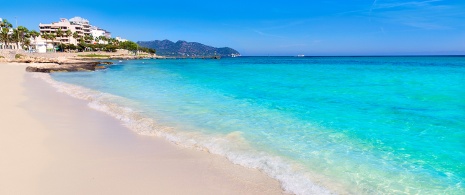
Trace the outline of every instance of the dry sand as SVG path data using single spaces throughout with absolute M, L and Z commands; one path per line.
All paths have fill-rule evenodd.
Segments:
M 60 194 L 283 194 L 279 183 L 257 170 L 245 168 L 231 163 L 222 157 L 205 152 L 182 148 L 159 138 L 138 135 L 121 125 L 120 121 L 89 108 L 85 101 L 74 99 L 57 91 L 41 80 L 33 77 L 24 71 L 26 64 L 0 64 L 0 87 L 1 91 L 0 108 L 0 194 L 45 194 L 49 195 Z

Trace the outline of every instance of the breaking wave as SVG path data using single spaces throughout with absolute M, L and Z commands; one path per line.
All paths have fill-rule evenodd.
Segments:
M 310 175 L 304 171 L 295 163 L 290 160 L 253 149 L 242 136 L 240 131 L 233 132 L 226 135 L 207 135 L 196 132 L 184 132 L 171 127 L 160 125 L 152 118 L 145 116 L 143 112 L 134 109 L 130 105 L 135 103 L 125 98 L 93 90 L 79 86 L 56 81 L 48 74 L 38 73 L 32 73 L 33 77 L 40 79 L 51 85 L 59 92 L 67 94 L 75 98 L 87 101 L 90 108 L 103 112 L 121 121 L 124 126 L 141 135 L 162 137 L 175 144 L 183 147 L 192 148 L 223 156 L 235 164 L 250 168 L 257 169 L 265 173 L 269 176 L 280 181 L 282 189 L 287 193 L 300 194 L 334 194 L 325 188 L 316 184 L 310 179 Z

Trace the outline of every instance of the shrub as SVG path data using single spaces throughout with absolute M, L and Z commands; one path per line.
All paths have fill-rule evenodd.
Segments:
M 80 57 L 98 57 L 96 58 L 101 57 L 107 58 L 111 56 L 110 55 L 106 55 L 94 54 L 87 54 L 83 55 L 77 55 Z

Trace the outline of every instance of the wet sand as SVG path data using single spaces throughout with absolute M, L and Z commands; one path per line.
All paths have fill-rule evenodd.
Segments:
M 34 78 L 30 75 L 42 73 L 25 73 L 26 64 L 0 64 L 0 89 L 2 89 L 0 121 L 0 194 L 283 194 L 279 182 L 270 178 L 260 171 L 233 164 L 223 157 L 200 151 L 180 147 L 160 138 L 139 135 L 123 126 L 118 120 L 88 107 L 87 102 L 70 97 L 66 94 L 60 93 L 40 79 Z

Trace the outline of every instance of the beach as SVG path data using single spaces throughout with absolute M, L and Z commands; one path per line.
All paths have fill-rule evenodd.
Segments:
M 444 56 L 394 57 L 254 57 L 226 58 L 220 60 L 172 59 L 161 60 L 149 59 L 116 61 L 105 69 L 96 71 L 39 73 L 25 72 L 26 66 L 48 66 L 44 64 L 0 64 L 2 98 L 0 104 L 2 111 L 0 125 L 0 194 L 283 194 L 395 194 L 399 193 L 434 194 L 463 194 L 463 152 L 464 129 L 463 116 L 464 73 L 463 57 Z
M 0 194 L 284 194 L 278 181 L 257 170 L 235 165 L 223 157 L 206 152 L 181 147 L 157 137 L 138 135 L 121 124 L 122 122 L 104 113 L 91 109 L 86 101 L 73 98 L 56 90 L 40 79 L 32 77 L 32 73 L 25 73 L 26 64 L 2 63 L 0 67 L 0 85 L 2 90 L 0 124 Z

